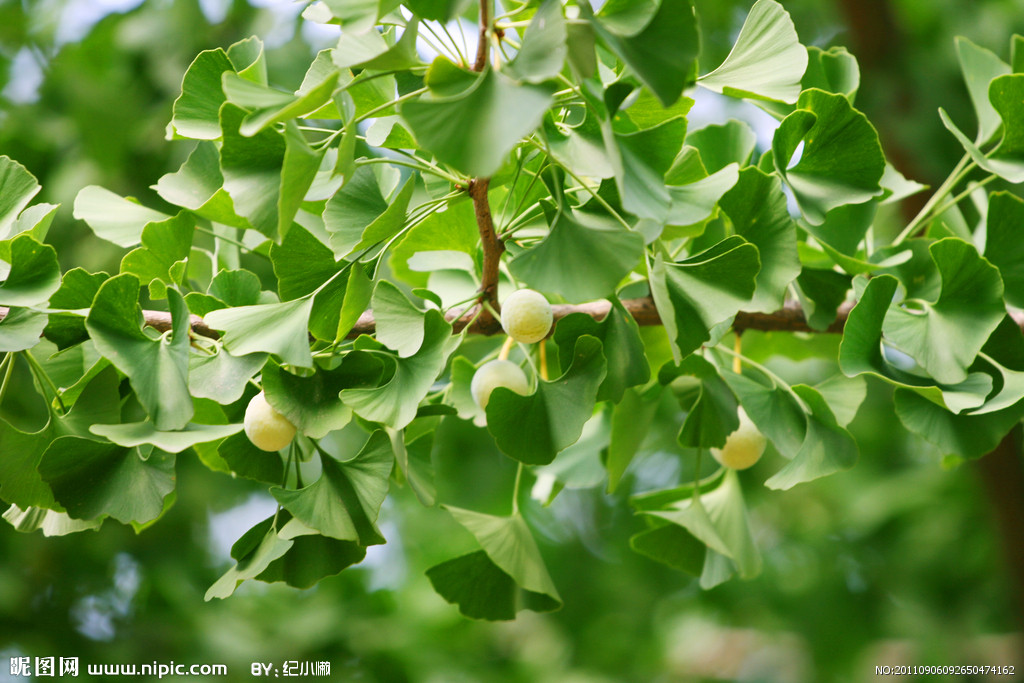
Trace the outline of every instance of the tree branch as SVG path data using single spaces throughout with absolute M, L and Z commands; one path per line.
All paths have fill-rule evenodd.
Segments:
M 491 20 L 490 13 L 490 0 L 480 0 L 479 7 L 479 36 L 475 61 L 473 66 L 473 70 L 478 72 L 484 69 L 488 61 L 489 33 Z
M 468 192 L 472 199 L 483 252 L 483 260 L 478 305 L 484 307 L 479 316 L 480 323 L 490 328 L 497 324 L 491 311 L 499 311 L 498 292 L 498 284 L 501 253 L 504 251 L 504 242 L 497 237 L 488 198 L 489 178 L 472 178 L 468 184 Z M 490 5 L 491 0 L 479 0 L 479 35 L 476 58 L 473 67 L 473 71 L 482 72 L 486 67 L 489 59 Z
M 830 334 L 841 333 L 854 303 L 846 302 L 839 307 L 836 320 L 825 330 L 816 330 L 810 327 L 798 303 L 790 300 L 781 308 L 771 313 L 739 312 L 733 321 L 733 329 L 738 332 L 749 330 L 791 332 L 824 333 Z M 449 311 L 445 316 L 457 334 L 468 327 L 470 334 L 492 335 L 502 332 L 500 322 L 491 317 L 476 314 L 477 306 Z M 651 297 L 628 299 L 620 302 L 640 326 L 659 326 L 662 322 Z M 602 300 L 581 304 L 557 304 L 552 306 L 554 322 L 574 313 L 582 313 L 601 321 L 611 309 L 610 301 Z M 171 330 L 172 322 L 170 313 L 162 311 L 143 310 L 145 324 L 163 332 Z M 349 333 L 347 338 L 354 338 L 364 334 L 371 335 L 375 332 L 376 324 L 372 311 L 365 311 Z M 215 339 L 219 338 L 220 333 L 211 327 L 199 316 L 191 315 L 191 329 L 195 335 Z M 1024 332 L 1024 312 L 1015 311 L 1010 314 L 1019 328 Z M 0 307 L 0 322 L 9 314 L 7 307 Z

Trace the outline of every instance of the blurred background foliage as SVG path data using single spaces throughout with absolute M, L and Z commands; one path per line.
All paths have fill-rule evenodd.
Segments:
M 626 497 L 681 475 L 680 455 L 653 434 L 647 453 L 614 497 L 595 489 L 566 490 L 551 507 L 528 510 L 566 607 L 559 612 L 495 624 L 467 621 L 433 592 L 422 572 L 433 563 L 454 556 L 465 543 L 443 512 L 423 509 L 406 490 L 398 490 L 381 512 L 387 546 L 375 547 L 365 563 L 306 591 L 247 583 L 229 600 L 203 603 L 203 592 L 228 566 L 228 548 L 241 532 L 273 510 L 273 501 L 248 483 L 211 473 L 188 454 L 178 459 L 178 499 L 171 512 L 143 534 L 109 523 L 99 531 L 49 539 L 0 527 L 0 681 L 8 679 L 8 656 L 80 656 L 82 663 L 227 663 L 234 679 L 247 677 L 251 661 L 330 660 L 333 680 L 437 682 L 784 681 L 788 683 L 873 680 L 875 665 L 987 663 L 1024 665 L 1024 626 L 1007 565 L 1007 544 L 1022 542 L 999 534 L 996 510 L 976 466 L 949 463 L 898 425 L 887 389 L 875 384 L 852 427 L 863 449 L 855 469 L 784 492 L 769 491 L 760 484 L 779 463 L 775 454 L 741 476 L 766 569 L 754 582 L 731 582 L 705 593 L 692 580 L 629 551 L 628 537 L 643 527 L 630 513 Z M 303 28 L 296 3 L 232 0 L 0 0 L 0 152 L 22 162 L 44 185 L 39 200 L 63 204 L 50 237 L 68 266 L 116 270 L 119 251 L 98 241 L 70 216 L 74 195 L 94 183 L 160 208 L 151 184 L 185 160 L 189 145 L 164 141 L 164 130 L 185 69 L 197 53 L 256 33 L 268 41 L 271 82 L 290 90 L 330 35 Z M 856 102 L 881 131 L 885 150 L 905 175 L 936 186 L 955 163 L 959 151 L 935 114 L 940 105 L 965 124 L 973 117 L 952 47 L 956 34 L 1003 54 L 1011 33 L 1024 31 L 1018 0 L 784 0 L 805 44 L 846 46 L 861 60 L 862 86 Z M 725 56 L 751 0 L 696 0 L 703 23 L 707 68 Z M 814 343 L 791 335 L 747 335 L 744 348 L 791 381 L 817 381 L 824 369 L 819 359 L 789 360 L 777 352 Z M 434 451 L 452 489 L 480 487 L 475 471 L 449 455 L 467 452 L 457 433 L 441 433 Z M 24 422 L 35 411 L 11 395 L 0 414 Z

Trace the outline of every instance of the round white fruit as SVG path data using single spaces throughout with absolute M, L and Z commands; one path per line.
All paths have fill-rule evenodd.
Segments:
M 483 365 L 475 372 L 470 388 L 473 399 L 481 409 L 485 409 L 488 403 L 492 392 L 499 387 L 505 387 L 518 394 L 525 395 L 529 392 L 529 383 L 525 374 L 521 368 L 513 362 L 505 360 L 494 360 Z
M 265 395 L 262 391 L 251 399 L 247 407 L 244 418 L 244 431 L 251 442 L 258 448 L 265 451 L 277 451 L 290 444 L 296 434 L 296 427 L 283 415 L 270 405 L 266 399 Z
M 741 407 L 738 412 L 740 423 L 739 427 L 727 437 L 725 446 L 721 449 L 711 448 L 711 455 L 723 466 L 738 470 L 746 469 L 752 466 L 760 459 L 767 445 L 766 437 L 760 432 Z
M 551 305 L 543 295 L 531 289 L 520 289 L 508 296 L 502 305 L 501 314 L 501 320 L 504 331 L 517 342 L 526 343 L 532 343 L 540 341 L 546 337 L 551 329 L 553 318 Z

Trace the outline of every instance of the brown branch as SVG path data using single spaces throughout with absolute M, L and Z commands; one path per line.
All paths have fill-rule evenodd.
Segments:
M 826 330 L 814 330 L 808 323 L 798 303 L 791 301 L 772 313 L 738 312 L 732 328 L 739 333 L 747 330 L 841 334 L 853 305 L 853 301 L 840 305 L 835 321 Z M 457 333 L 468 327 L 471 334 L 492 335 L 502 332 L 500 322 L 491 317 L 477 314 L 477 306 L 469 309 L 452 310 L 446 314 L 446 318 L 453 326 L 453 331 Z M 662 322 L 651 297 L 622 300 L 624 307 L 640 326 L 659 326 Z M 601 321 L 611 309 L 610 301 L 602 300 L 581 304 L 557 304 L 552 307 L 555 322 L 573 313 L 583 313 Z M 146 324 L 162 332 L 171 330 L 170 312 L 146 310 L 142 312 Z M 348 338 L 374 334 L 376 327 L 373 311 L 365 311 L 349 333 Z M 191 329 L 195 335 L 215 339 L 219 338 L 220 333 L 211 327 L 199 316 L 191 315 Z M 1010 313 L 1018 327 L 1024 331 L 1024 312 L 1015 311 Z M 0 307 L 0 322 L 9 314 L 7 307 Z
M 472 199 L 483 252 L 483 259 L 479 300 L 480 304 L 489 304 L 496 312 L 499 308 L 498 299 L 498 284 L 501 253 L 505 250 L 504 242 L 498 238 L 494 226 L 488 198 L 489 178 L 470 179 L 469 186 L 469 193 Z M 485 308 L 481 315 L 485 322 L 493 321 L 493 315 Z
M 472 199 L 476 221 L 481 240 L 483 259 L 478 305 L 483 307 L 479 317 L 480 324 L 490 329 L 497 323 L 491 311 L 499 311 L 498 288 L 500 258 L 505 248 L 504 243 L 496 234 L 488 198 L 489 178 L 474 178 L 469 180 L 467 191 Z M 481 72 L 486 68 L 489 57 L 490 5 L 491 0 L 479 0 L 479 35 L 476 58 L 473 67 L 474 71 Z
M 488 51 L 489 33 L 491 20 L 490 15 L 490 0 L 480 0 L 479 7 L 479 35 L 475 62 L 473 66 L 473 70 L 478 72 L 483 70 L 487 64 L 488 58 Z

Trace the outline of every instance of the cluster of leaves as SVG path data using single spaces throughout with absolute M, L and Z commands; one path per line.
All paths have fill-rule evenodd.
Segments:
M 895 410 L 904 424 L 959 458 L 985 454 L 1024 414 L 1024 338 L 1006 306 L 1024 306 L 1024 251 L 1011 234 L 1024 216 L 1024 201 L 1005 191 L 986 196 L 983 184 L 1023 181 L 1024 39 L 1015 38 L 1011 65 L 965 41 L 957 46 L 980 124 L 973 142 L 944 115 L 943 122 L 965 147 L 965 158 L 902 235 L 880 244 L 872 229 L 878 208 L 922 189 L 887 164 L 873 126 L 853 105 L 860 81 L 855 59 L 845 51 L 802 46 L 787 12 L 775 0 L 757 0 L 725 61 L 710 71 L 699 64 L 700 29 L 690 0 L 619 0 L 594 12 L 587 2 L 513 2 L 492 22 L 484 2 L 484 59 L 471 64 L 447 26 L 469 10 L 456 0 L 389 3 L 325 0 L 307 7 L 306 19 L 342 26 L 338 45 L 317 55 L 295 92 L 270 87 L 261 40 L 253 38 L 199 54 L 185 75 L 166 136 L 196 141 L 186 163 L 153 186 L 177 213 L 163 213 L 95 186 L 80 191 L 73 210 L 99 237 L 126 249 L 118 274 L 60 271 L 55 250 L 43 242 L 57 206 L 30 203 L 40 187 L 26 168 L 0 158 L 0 304 L 1 398 L 20 358 L 29 366 L 51 418 L 37 433 L 0 421 L 0 498 L 12 505 L 3 517 L 20 530 L 59 534 L 97 528 L 107 516 L 143 530 L 174 503 L 176 456 L 191 451 L 212 471 L 268 484 L 279 511 L 244 534 L 231 551 L 236 563 L 207 593 L 226 598 L 247 578 L 307 587 L 362 560 L 368 546 L 385 542 L 376 520 L 393 483 L 427 506 L 443 505 L 467 534 L 467 552 L 427 572 L 437 592 L 472 618 L 507 619 L 520 609 L 551 610 L 561 603 L 521 505 L 528 489 L 545 504 L 566 487 L 618 487 L 634 459 L 667 450 L 678 455 L 692 480 L 630 498 L 648 526 L 631 540 L 634 550 L 698 577 L 705 588 L 760 570 L 738 475 L 700 457 L 736 428 L 739 404 L 787 461 L 765 484 L 782 490 L 853 466 L 859 450 L 847 427 L 865 396 L 865 374 L 896 385 Z M 561 316 L 550 341 L 513 354 L 534 376 L 529 396 L 498 389 L 482 412 L 468 391 L 475 368 L 499 354 L 500 344 L 452 323 L 496 284 L 506 291 L 523 284 L 569 306 L 606 298 L 612 305 L 600 320 L 582 311 Z M 815 386 L 791 384 L 733 349 L 737 313 L 768 314 L 796 300 L 812 329 L 827 329 L 853 298 L 833 377 Z M 753 102 L 780 120 L 770 149 L 757 157 L 753 132 L 738 120 L 688 131 L 694 87 Z M 301 434 L 282 454 L 259 451 L 241 432 L 245 405 L 260 389 Z M 506 251 L 498 284 L 485 280 L 481 214 L 466 189 L 486 178 L 486 215 Z M 640 328 L 625 303 L 648 296 L 664 326 Z M 456 488 L 456 471 L 475 473 L 473 491 Z M 424 48 L 442 53 L 427 64 Z

